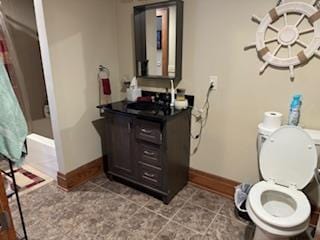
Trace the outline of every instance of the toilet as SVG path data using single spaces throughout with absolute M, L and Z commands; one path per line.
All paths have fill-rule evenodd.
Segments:
M 299 127 L 291 126 L 283 126 L 270 134 L 261 145 L 262 145 L 259 158 L 259 167 L 263 180 L 253 186 L 249 192 L 246 204 L 247 210 L 250 217 L 256 226 L 254 240 L 284 239 L 288 239 L 301 233 L 308 228 L 311 209 L 310 204 L 306 196 L 301 190 L 306 187 L 313 177 L 314 171 L 317 167 L 317 150 L 314 141 L 306 131 Z

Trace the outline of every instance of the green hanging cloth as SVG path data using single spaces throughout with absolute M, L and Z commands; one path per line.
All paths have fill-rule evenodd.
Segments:
M 26 149 L 24 143 L 25 143 L 28 132 L 27 124 L 13 89 L 6 69 L 2 58 L 0 58 L 0 154 L 19 165 L 22 163 L 26 154 Z

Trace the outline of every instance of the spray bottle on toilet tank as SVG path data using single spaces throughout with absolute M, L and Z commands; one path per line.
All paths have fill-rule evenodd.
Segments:
M 290 110 L 288 118 L 288 125 L 291 125 L 298 126 L 300 118 L 300 109 L 302 104 L 301 97 L 302 99 L 302 95 L 298 94 L 296 95 L 294 95 L 290 106 Z

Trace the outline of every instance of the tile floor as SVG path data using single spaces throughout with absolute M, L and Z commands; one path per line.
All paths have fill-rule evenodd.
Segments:
M 251 239 L 254 228 L 250 224 L 240 221 L 234 216 L 233 203 L 229 200 L 215 194 L 200 189 L 193 185 L 189 184 L 173 199 L 169 205 L 164 205 L 161 201 L 119 183 L 109 181 L 102 175 L 68 193 L 58 190 L 55 181 L 21 197 L 29 239 L 34 240 L 103 240 L 107 239 L 124 240 L 201 240 L 236 240 L 241 239 L 246 240 Z M 15 221 L 17 221 L 17 207 L 12 203 L 12 209 Z M 15 227 L 20 231 L 18 222 Z

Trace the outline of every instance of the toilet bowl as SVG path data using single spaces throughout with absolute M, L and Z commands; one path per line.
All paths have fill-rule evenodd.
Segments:
M 304 130 L 298 127 L 288 126 L 284 126 L 272 133 L 263 144 L 260 152 L 259 161 L 259 165 L 263 181 L 256 184 L 250 190 L 246 204 L 249 216 L 256 225 L 256 229 L 254 239 L 258 240 L 281 239 L 288 239 L 301 233 L 308 228 L 311 209 L 310 204 L 306 196 L 301 190 L 310 182 L 313 177 L 314 170 L 317 166 L 317 151 L 313 140 Z

